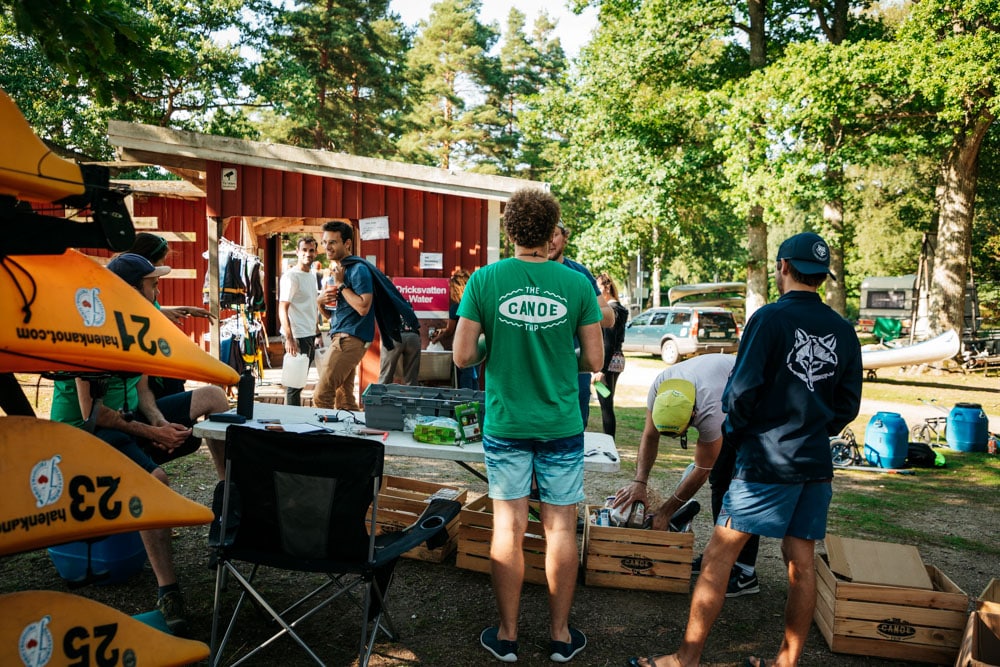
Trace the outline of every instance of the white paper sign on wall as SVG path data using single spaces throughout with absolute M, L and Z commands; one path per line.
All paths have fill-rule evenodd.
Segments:
M 362 240 L 377 240 L 389 238 L 389 221 L 388 216 L 378 216 L 376 217 L 361 218 L 359 221 L 360 236 Z
M 443 268 L 443 253 L 420 253 L 420 268 L 424 270 L 432 270 L 436 269 L 439 270 Z

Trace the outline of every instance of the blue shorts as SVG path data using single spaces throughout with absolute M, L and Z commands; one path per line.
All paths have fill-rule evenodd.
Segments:
M 514 500 L 529 496 L 533 476 L 537 481 L 541 501 L 548 504 L 560 506 L 572 505 L 583 501 L 584 438 L 582 432 L 576 435 L 553 440 L 509 439 L 484 436 L 483 444 L 489 489 L 489 497 L 496 500 Z
M 808 540 L 818 540 L 825 538 L 828 510 L 832 495 L 832 483 L 828 481 L 817 481 L 795 484 L 772 484 L 733 479 L 725 496 L 716 524 L 729 527 L 742 532 L 768 537 L 781 538 L 787 536 Z

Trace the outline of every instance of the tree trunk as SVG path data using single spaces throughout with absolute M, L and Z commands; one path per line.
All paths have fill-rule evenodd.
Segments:
M 759 205 L 755 205 L 751 210 L 748 216 L 747 232 L 748 236 L 748 252 L 746 310 L 746 320 L 758 309 L 767 303 L 768 293 L 768 280 L 770 264 L 767 259 L 767 228 L 763 220 L 763 208 Z
M 747 225 L 748 257 L 747 270 L 746 316 L 748 320 L 756 310 L 767 303 L 768 291 L 769 262 L 767 256 L 767 227 L 763 217 L 763 206 L 754 201 L 748 214 Z M 749 19 L 749 32 L 748 37 L 750 46 L 749 63 L 752 70 L 763 68 L 766 64 L 766 44 L 765 21 L 766 12 L 764 0 L 746 0 Z
M 828 278 L 825 283 L 826 303 L 834 310 L 843 316 L 846 316 L 846 290 L 844 285 L 845 277 L 844 259 L 845 255 L 843 203 L 839 198 L 828 201 L 824 204 L 824 219 L 828 231 L 825 238 L 830 250 L 830 261 L 831 271 L 837 276 L 837 280 Z
M 940 211 L 937 238 L 937 247 L 930 290 L 929 317 L 932 330 L 939 333 L 954 328 L 961 336 L 965 307 L 965 294 L 978 173 L 978 157 L 982 141 L 993 120 L 993 116 L 983 115 L 956 136 L 945 156 L 940 169 L 939 206 Z

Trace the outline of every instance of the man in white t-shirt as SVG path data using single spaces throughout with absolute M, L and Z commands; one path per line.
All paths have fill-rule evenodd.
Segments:
M 301 236 L 297 243 L 297 264 L 285 271 L 281 277 L 278 314 L 280 320 L 285 352 L 291 355 L 306 354 L 312 362 L 318 336 L 318 310 L 316 299 L 318 292 L 316 278 L 311 269 L 317 253 L 317 241 L 311 236 Z M 286 387 L 285 404 L 298 406 L 301 404 L 301 388 Z

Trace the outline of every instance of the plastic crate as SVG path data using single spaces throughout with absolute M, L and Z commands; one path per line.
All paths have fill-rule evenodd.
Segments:
M 405 415 L 415 415 L 455 417 L 455 406 L 475 401 L 480 403 L 479 424 L 483 422 L 483 407 L 485 403 L 485 392 L 476 390 L 429 387 L 392 384 L 371 384 L 366 387 L 363 397 L 366 425 L 372 428 L 387 430 L 403 430 Z

